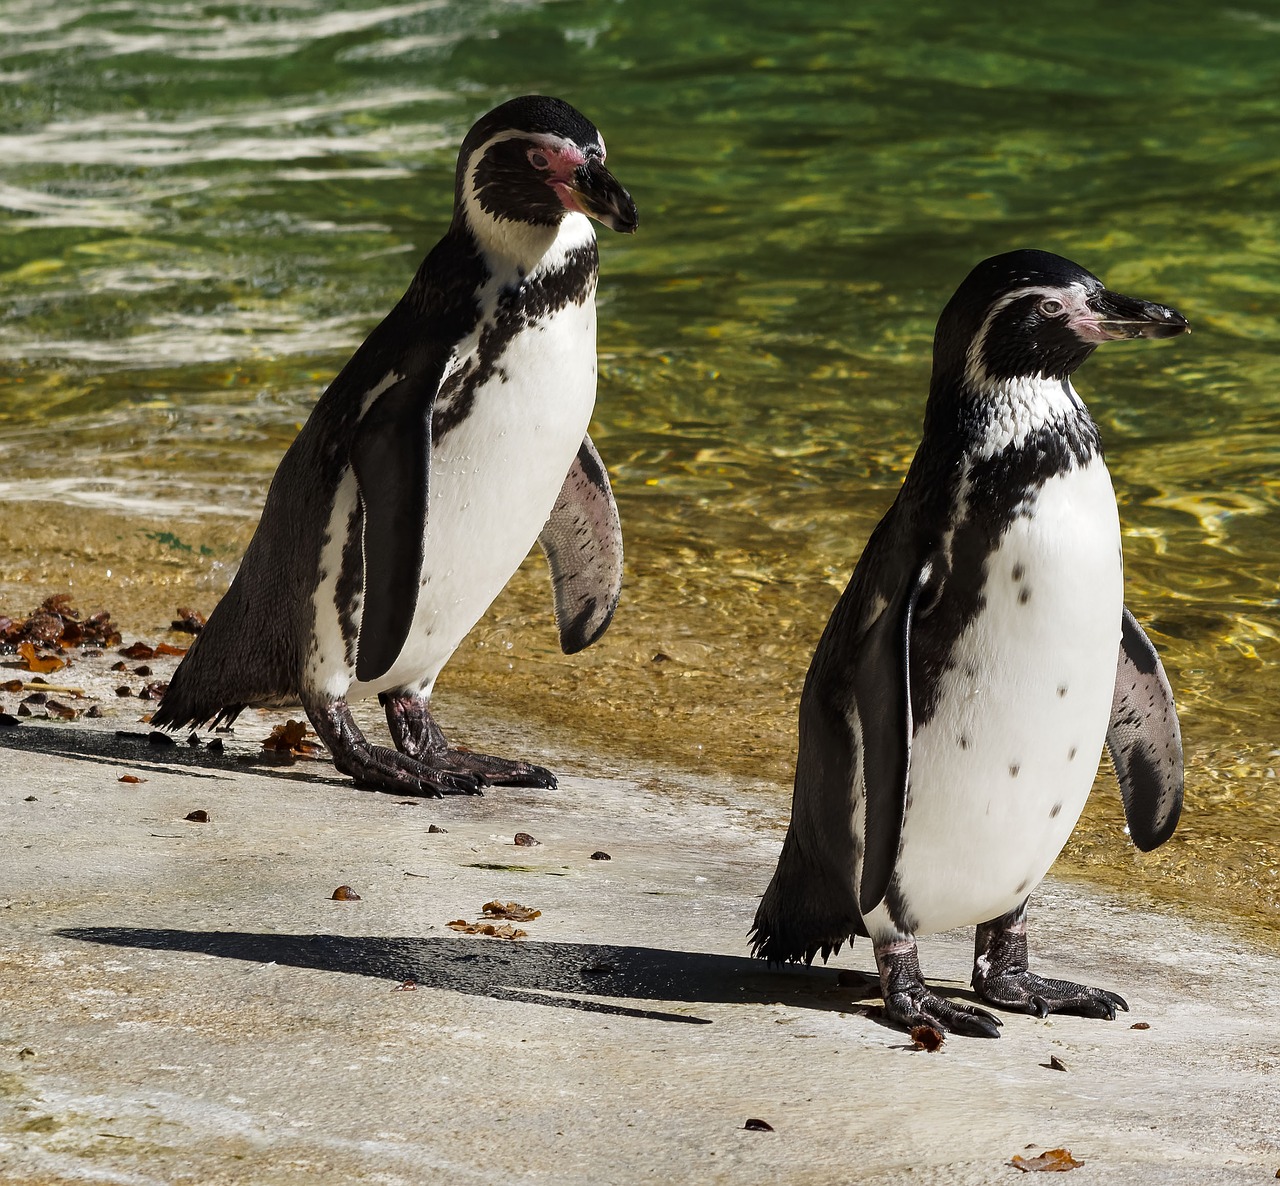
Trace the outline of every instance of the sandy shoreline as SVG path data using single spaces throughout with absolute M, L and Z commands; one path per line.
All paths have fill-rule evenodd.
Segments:
M 781 840 L 777 821 L 723 779 L 683 780 L 678 799 L 655 781 L 567 776 L 557 791 L 492 790 L 485 797 L 414 802 L 358 791 L 323 762 L 274 769 L 244 763 L 272 718 L 253 716 L 221 756 L 183 745 L 156 749 L 129 720 L 38 721 L 0 731 L 0 803 L 5 819 L 0 980 L 0 1160 L 6 1182 L 236 1183 L 611 1182 L 986 1182 L 1019 1177 L 1009 1158 L 1063 1145 L 1085 1163 L 1079 1182 L 1261 1182 L 1280 1168 L 1276 955 L 1247 948 L 1236 933 L 1063 882 L 1048 883 L 1034 905 L 1032 947 L 1037 968 L 1102 984 L 1127 995 L 1133 1010 L 1115 1023 L 1008 1015 L 999 1042 L 951 1038 L 937 1055 L 919 1052 L 835 983 L 836 968 L 872 968 L 865 943 L 824 969 L 778 971 L 746 958 L 745 933 Z M 517 942 L 458 934 L 446 926 L 496 898 L 542 910 Z M 964 992 L 973 937 L 957 932 L 922 944 L 926 973 Z M 330 901 L 337 885 L 351 884 L 361 901 Z M 744 1131 L 749 1117 L 768 1120 L 775 1132 Z M 538 847 L 515 847 L 518 830 L 537 837 Z

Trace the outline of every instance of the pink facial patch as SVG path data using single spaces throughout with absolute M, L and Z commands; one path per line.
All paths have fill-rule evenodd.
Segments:
M 577 212 L 588 213 L 573 188 L 573 180 L 576 170 L 586 162 L 586 156 L 576 145 L 558 138 L 547 138 L 536 142 L 527 152 L 527 159 L 534 168 L 545 174 L 547 182 L 553 189 L 566 209 Z

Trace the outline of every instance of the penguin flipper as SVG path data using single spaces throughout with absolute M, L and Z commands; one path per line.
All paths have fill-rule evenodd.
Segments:
M 1180 729 L 1171 688 L 1154 646 L 1127 607 L 1123 607 L 1121 640 L 1111 715 L 1106 741 L 1118 779 L 1130 834 L 1138 849 L 1147 853 L 1165 842 L 1172 835 L 1181 813 L 1184 775 Z
M 911 631 L 921 600 L 933 581 L 934 563 L 928 557 L 902 580 L 893 596 L 863 634 L 852 673 L 852 690 L 862 750 L 865 833 L 859 900 L 864 917 L 882 901 L 890 885 L 898 855 L 906 808 L 913 730 L 910 672 Z
M 357 639 L 356 679 L 372 681 L 388 671 L 402 650 L 416 610 L 423 560 L 432 443 L 431 409 L 439 383 L 439 373 L 424 383 L 422 375 L 398 379 L 377 396 L 356 426 L 349 455 L 359 490 L 362 512 L 363 576 L 362 612 Z
M 622 531 L 607 472 L 589 436 L 585 437 L 539 539 L 551 571 L 555 612 L 563 653 L 574 654 L 595 642 L 609 625 L 619 598 L 623 572 Z

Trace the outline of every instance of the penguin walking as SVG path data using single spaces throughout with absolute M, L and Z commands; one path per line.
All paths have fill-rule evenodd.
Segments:
M 927 1023 L 962 1034 L 997 1037 L 999 1020 L 981 1008 L 944 999 L 926 985 L 917 959 L 917 936 L 977 924 L 973 987 L 986 1004 L 1031 1013 L 1067 1012 L 1112 1019 L 1125 1000 L 1111 991 L 1036 976 L 1027 967 L 1027 902 L 1064 845 L 1083 809 L 1105 740 L 1114 760 L 1131 837 L 1146 852 L 1169 839 L 1180 815 L 1183 779 L 1181 739 L 1171 691 L 1156 651 L 1124 604 L 1119 520 L 1097 430 L 1070 377 L 1102 341 L 1189 333 L 1187 321 L 1172 309 L 1112 293 L 1090 272 L 1052 253 L 1022 250 L 989 258 L 972 270 L 939 317 L 922 441 L 895 502 L 876 528 L 818 644 L 802 694 L 792 816 L 776 870 L 759 907 L 751 934 L 754 954 L 774 962 L 824 959 L 858 934 L 873 940 L 886 1014 L 906 1027 Z
M 458 159 L 452 224 L 423 261 L 404 296 L 322 395 L 276 471 L 258 527 L 231 586 L 176 672 L 152 722 L 162 728 L 232 721 L 245 706 L 300 703 L 340 769 L 365 787 L 409 794 L 476 793 L 485 783 L 554 787 L 554 775 L 538 765 L 451 748 L 428 709 L 438 673 L 538 540 L 549 560 L 561 646 L 569 654 L 593 643 L 607 627 L 618 599 L 622 572 L 621 528 L 606 471 L 587 432 L 595 398 L 597 246 L 589 218 L 627 234 L 637 229 L 636 205 L 605 165 L 606 147 L 595 126 L 567 102 L 530 95 L 503 104 L 480 119 L 465 137 Z M 370 744 L 355 724 L 348 701 L 377 695 L 384 707 L 395 749 Z

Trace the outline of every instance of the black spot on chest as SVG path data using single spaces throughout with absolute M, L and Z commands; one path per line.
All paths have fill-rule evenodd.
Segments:
M 1101 452 L 1097 429 L 1085 413 L 1064 422 L 1050 424 L 1030 433 L 1024 442 L 987 457 L 975 452 L 956 458 L 943 474 L 936 474 L 926 513 L 941 526 L 934 529 L 941 562 L 940 588 L 928 613 L 919 619 L 913 632 L 911 662 L 913 714 L 917 730 L 927 724 L 937 710 L 943 676 L 957 665 L 955 646 L 986 605 L 986 584 L 998 574 L 991 571 L 992 559 L 1008 529 L 1020 518 L 1034 515 L 1039 493 L 1048 480 L 1085 465 Z M 1017 562 L 1007 575 L 1000 573 L 997 579 L 1021 583 L 1027 575 L 1023 564 Z M 1019 591 L 1018 604 L 1026 605 L 1032 593 L 1025 584 Z
M 506 383 L 511 377 L 499 364 L 515 337 L 522 332 L 540 330 L 545 322 L 570 304 L 582 305 L 593 297 L 598 264 L 598 250 L 592 240 L 568 254 L 565 265 L 553 271 L 537 274 L 500 290 L 492 313 L 481 332 L 475 351 L 441 386 L 432 418 L 432 437 L 437 442 L 469 417 L 474 407 L 476 393 L 495 377 Z

